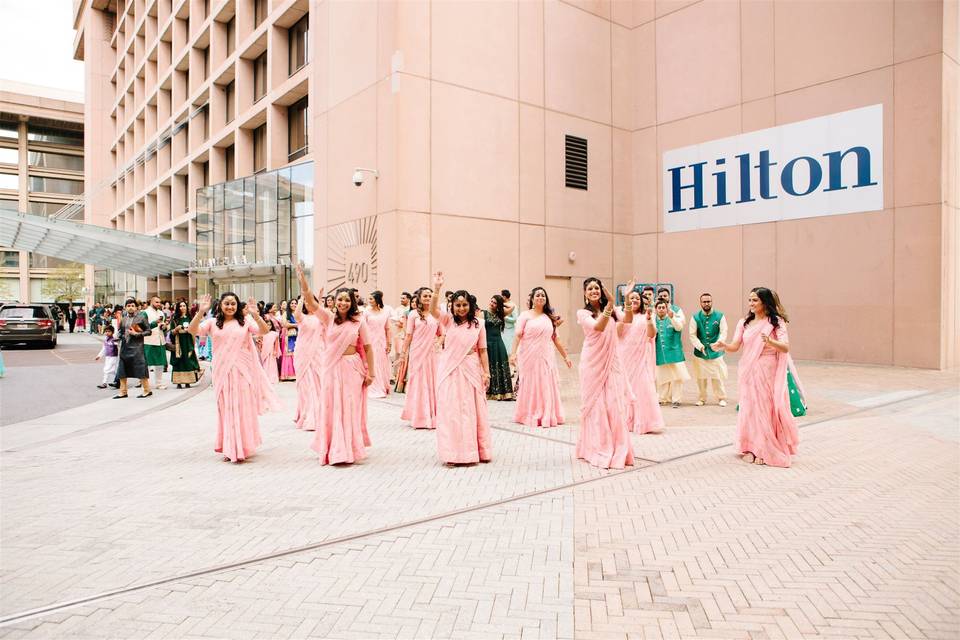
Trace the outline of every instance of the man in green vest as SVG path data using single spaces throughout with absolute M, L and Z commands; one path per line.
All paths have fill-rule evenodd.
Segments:
M 682 392 L 683 382 L 690 379 L 685 364 L 682 343 L 683 317 L 682 312 L 675 311 L 668 300 L 658 299 L 656 306 L 656 318 L 655 322 L 657 333 L 655 341 L 656 353 L 656 374 L 660 404 L 672 403 L 673 408 L 679 408 Z
M 700 297 L 701 310 L 692 317 L 688 330 L 690 342 L 694 349 L 693 367 L 699 391 L 697 406 L 702 406 L 706 403 L 708 382 L 712 382 L 713 390 L 720 407 L 726 406 L 726 394 L 724 382 L 729 374 L 723 358 L 723 352 L 714 351 L 710 346 L 719 341 L 726 341 L 727 331 L 727 324 L 723 313 L 713 309 L 712 295 L 704 292 Z

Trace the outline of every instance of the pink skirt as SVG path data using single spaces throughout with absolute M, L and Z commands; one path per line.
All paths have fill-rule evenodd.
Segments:
M 541 358 L 532 358 L 528 361 L 522 358 L 518 362 L 518 374 L 520 382 L 517 393 L 514 422 L 531 427 L 553 427 L 564 424 L 565 418 L 560 395 L 558 373 L 555 366 L 551 367 L 549 362 Z
M 791 463 L 791 456 L 796 454 L 799 437 L 795 424 L 784 424 L 777 412 L 774 400 L 774 396 L 778 362 L 776 354 L 761 354 L 754 365 L 749 377 L 741 380 L 739 391 L 739 409 L 737 417 L 737 447 L 740 453 L 750 452 L 770 466 L 789 467 Z
M 363 387 L 364 373 L 360 355 L 342 356 L 325 371 L 322 380 L 322 398 L 319 421 L 311 448 L 318 454 L 320 464 L 354 463 L 367 457 L 365 447 L 370 445 L 366 427 L 366 395 Z
M 473 366 L 472 377 L 475 381 L 480 379 L 480 365 L 476 357 L 470 358 L 450 374 L 438 385 L 436 426 L 438 456 L 443 463 L 473 463 L 492 460 L 492 447 L 490 429 L 488 421 L 485 391 L 471 384 L 470 379 L 460 368 Z
M 281 381 L 292 381 L 296 379 L 296 374 L 294 366 L 294 357 L 293 353 L 286 353 L 281 357 L 280 378 Z

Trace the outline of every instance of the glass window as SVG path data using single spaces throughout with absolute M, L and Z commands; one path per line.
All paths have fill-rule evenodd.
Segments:
M 17 174 L 0 173 L 0 189 L 8 189 L 17 190 L 19 187 L 19 179 Z
M 294 219 L 293 258 L 294 262 L 298 262 L 302 261 L 306 265 L 312 265 L 314 260 L 314 228 L 312 215 Z
M 198 234 L 209 231 L 210 229 L 210 197 L 212 193 L 212 188 L 202 188 L 197 190 L 196 205 L 196 229 Z
M 19 156 L 18 149 L 14 148 L 0 147 L 0 163 L 15 165 L 17 165 L 19 161 Z
M 269 264 L 277 263 L 277 220 L 272 221 L 263 223 L 257 225 L 257 232 L 256 239 L 257 251 L 256 260 Z
M 83 156 L 47 152 L 33 151 L 28 151 L 28 165 L 35 167 L 76 171 L 83 171 L 84 167 L 84 160 Z
M 309 14 L 304 16 L 288 31 L 289 53 L 289 74 L 292 75 L 301 68 L 308 62 L 309 32 Z
M 206 80 L 209 75 L 209 62 L 210 58 L 209 53 L 209 47 L 201 50 L 202 71 L 202 75 L 201 80 Z
M 308 100 L 306 96 L 304 98 L 295 103 L 288 108 L 288 161 L 293 161 L 305 155 L 308 151 Z
M 33 192 L 40 192 L 70 194 L 78 195 L 83 193 L 83 182 L 78 180 L 73 180 L 57 178 L 29 176 L 29 190 Z
M 29 306 L 8 306 L 0 311 L 0 317 L 7 318 L 40 319 L 48 319 L 49 316 L 42 306 L 35 305 Z
M 266 169 L 266 152 L 267 140 L 266 123 L 256 128 L 253 133 L 253 154 L 254 165 L 253 169 L 255 173 Z
M 236 21 L 234 15 L 227 23 L 227 57 L 235 51 L 236 32 Z
M 224 203 L 223 208 L 228 210 L 235 209 L 239 209 L 243 207 L 243 180 L 239 179 L 225 184 L 224 199 Z
M 262 222 L 275 220 L 277 215 L 277 172 L 262 173 L 256 177 L 256 222 Z
M 49 216 L 54 214 L 66 205 L 61 203 L 43 202 L 30 201 L 28 204 L 28 211 L 33 214 Z
M 0 137 L 7 138 L 18 139 L 18 123 L 9 121 L 0 121 Z
M 3 199 L 0 202 L 0 210 L 19 211 L 19 205 L 17 200 Z
M 235 81 L 230 81 L 225 87 L 226 120 L 227 123 L 232 122 L 235 117 Z
M 0 251 L 0 268 L 19 268 L 19 252 L 15 251 Z
M 56 128 L 39 126 L 28 123 L 28 140 L 81 147 L 83 147 L 83 132 L 79 130 L 60 129 Z
M 212 232 L 197 232 L 196 237 L 196 259 L 199 261 L 204 261 L 213 256 L 211 250 L 212 236 Z
M 225 244 L 241 243 L 243 240 L 243 208 L 237 209 L 229 209 L 225 211 L 223 215 L 224 219 L 224 226 Z
M 289 257 L 291 248 L 291 240 L 290 211 L 290 200 L 279 200 L 277 205 L 278 211 L 278 225 L 277 229 L 278 237 L 278 256 L 285 256 Z
M 262 98 L 267 93 L 267 52 L 263 52 L 259 57 L 254 60 L 254 103 Z
M 225 153 L 226 175 L 226 180 L 233 180 L 235 177 L 235 145 L 231 145 L 226 148 Z
M 267 0 L 253 0 L 254 6 L 254 17 L 255 27 L 260 25 L 267 16 Z

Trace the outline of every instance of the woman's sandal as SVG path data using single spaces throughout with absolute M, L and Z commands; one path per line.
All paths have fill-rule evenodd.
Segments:
M 123 399 L 128 398 L 128 395 L 126 394 L 118 394 L 112 397 L 114 398 L 111 399 Z

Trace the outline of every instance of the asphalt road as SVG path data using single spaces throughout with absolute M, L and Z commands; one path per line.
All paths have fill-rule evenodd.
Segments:
M 103 390 L 95 388 L 102 378 L 102 362 L 95 362 L 94 358 L 100 349 L 100 341 L 87 334 L 71 334 L 64 332 L 58 335 L 58 346 L 54 349 L 19 346 L 4 346 L 2 353 L 7 372 L 0 380 L 0 426 L 32 419 L 89 403 L 111 395 L 116 392 L 110 388 Z

